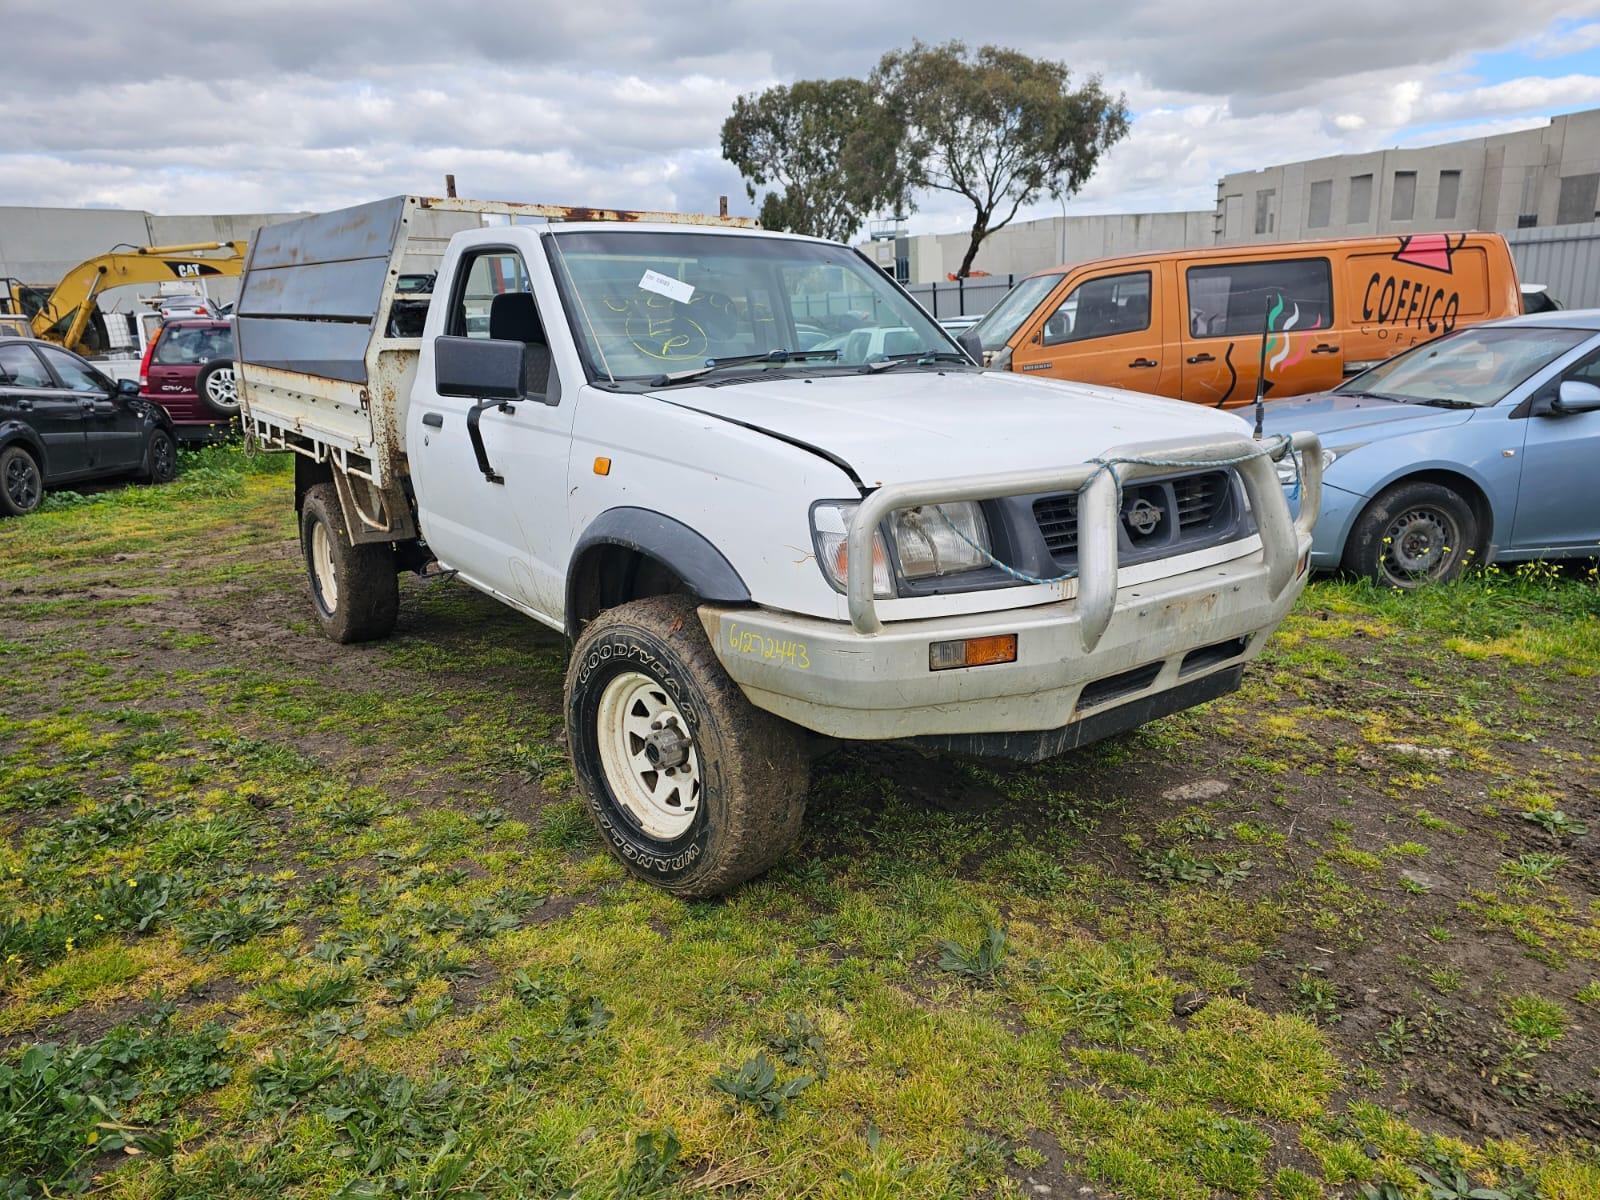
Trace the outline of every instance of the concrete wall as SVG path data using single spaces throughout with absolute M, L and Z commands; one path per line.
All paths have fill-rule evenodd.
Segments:
M 252 239 L 259 227 L 303 214 L 156 215 L 140 210 L 0 207 L 0 277 L 10 276 L 30 284 L 53 285 L 71 268 L 122 243 L 133 245 L 166 245 Z M 104 311 L 129 311 L 136 307 L 139 295 L 156 291 L 152 288 L 109 288 L 98 300 Z M 232 300 L 237 292 L 237 279 L 208 280 L 207 293 L 220 303 Z
M 1219 181 L 1213 227 L 1217 243 L 1239 243 L 1466 229 L 1503 231 L 1593 220 L 1600 211 L 1599 187 L 1600 165 L 1600 109 L 1555 117 L 1542 128 L 1427 147 L 1338 156 L 1230 174 Z M 1459 172 L 1455 211 L 1440 214 L 1441 173 Z M 1414 173 L 1414 199 L 1409 217 L 1394 205 L 1402 173 Z M 1313 223 L 1313 195 L 1317 183 L 1331 185 L 1327 221 Z M 1365 213 L 1351 210 L 1352 191 L 1362 177 L 1370 177 L 1370 203 Z
M 1212 244 L 1211 213 L 1178 212 L 1055 217 L 1011 224 L 985 239 L 973 267 L 994 277 L 1019 276 L 1060 265 L 1068 265 L 1101 257 Z M 909 260 L 910 283 L 945 283 L 959 268 L 967 246 L 967 233 L 918 235 L 899 239 L 884 239 L 863 243 L 861 249 L 881 265 L 892 268 L 901 248 Z

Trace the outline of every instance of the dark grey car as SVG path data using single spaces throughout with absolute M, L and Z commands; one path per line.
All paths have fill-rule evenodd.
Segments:
M 176 446 L 171 421 L 159 406 L 140 398 L 136 381 L 114 381 L 79 356 L 49 343 L 24 338 L 0 338 L 0 514 L 22 515 L 37 509 L 46 490 L 68 484 L 130 475 L 164 483 L 176 473 Z

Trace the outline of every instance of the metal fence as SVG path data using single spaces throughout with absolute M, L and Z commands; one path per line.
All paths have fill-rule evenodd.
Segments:
M 937 319 L 945 319 L 958 316 L 980 316 L 988 311 L 1010 290 L 1017 278 L 1013 275 L 1001 276 L 986 276 L 941 283 L 907 284 L 907 289 L 929 313 Z
M 1522 283 L 1547 284 L 1552 295 L 1567 308 L 1600 308 L 1600 221 L 1584 224 L 1521 229 L 1505 233 Z M 1015 283 L 1015 275 L 908 285 L 908 289 L 935 319 L 982 315 L 995 305 Z
M 1586 224 L 1520 229 L 1506 233 L 1521 282 L 1547 285 L 1552 296 L 1567 308 L 1600 308 L 1600 221 Z

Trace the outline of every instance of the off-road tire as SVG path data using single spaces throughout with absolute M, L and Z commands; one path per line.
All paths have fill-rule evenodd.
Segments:
M 1454 580 L 1479 555 L 1481 534 L 1477 516 L 1471 504 L 1458 492 L 1443 484 L 1422 480 L 1398 482 L 1378 495 L 1359 516 L 1347 540 L 1342 563 L 1346 570 L 1389 587 L 1408 589 Z M 1402 567 L 1414 557 L 1406 550 L 1404 529 L 1409 518 L 1414 529 L 1420 521 L 1427 530 L 1422 543 L 1432 543 L 1438 552 L 1437 568 L 1407 577 Z
M 44 491 L 42 470 L 37 459 L 24 446 L 12 445 L 0 452 L 0 513 L 12 516 L 23 516 L 35 511 L 42 502 Z
M 198 372 L 195 382 L 195 391 L 204 405 L 218 418 L 226 420 L 239 417 L 241 409 L 238 397 L 234 360 L 219 358 L 210 360 Z M 220 384 L 218 378 L 224 371 L 229 382 L 227 388 L 219 390 Z M 226 399 L 231 394 L 232 400 Z
M 144 479 L 154 484 L 170 483 L 177 475 L 177 453 L 175 440 L 166 430 L 157 428 L 151 434 L 142 475 Z
M 353 545 L 348 541 L 342 510 L 334 483 L 315 484 L 303 496 L 301 515 L 301 543 L 314 610 L 324 635 L 338 644 L 382 639 L 393 631 L 398 613 L 398 578 L 394 550 L 390 543 L 365 543 Z
M 716 896 L 761 873 L 784 855 L 799 837 L 809 783 L 809 761 L 800 729 L 752 705 L 722 668 L 701 626 L 692 598 L 662 595 L 620 605 L 592 621 L 576 641 L 566 678 L 567 735 L 574 771 L 589 812 L 609 851 L 634 875 L 685 898 Z M 688 828 L 668 842 L 650 836 L 617 798 L 607 776 L 600 749 L 602 698 L 611 681 L 635 673 L 656 682 L 682 714 L 698 760 L 700 787 L 698 807 Z

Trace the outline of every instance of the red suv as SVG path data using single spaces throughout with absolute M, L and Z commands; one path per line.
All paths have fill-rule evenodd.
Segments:
M 221 433 L 240 411 L 234 374 L 234 339 L 229 321 L 209 318 L 180 318 L 165 323 L 146 350 L 140 373 L 141 395 L 165 408 L 182 440 L 204 440 Z

